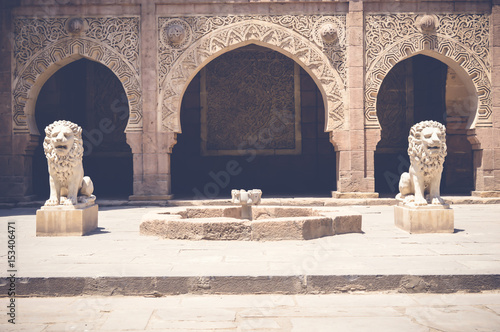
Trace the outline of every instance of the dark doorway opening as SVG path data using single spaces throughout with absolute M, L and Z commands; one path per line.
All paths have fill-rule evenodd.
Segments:
M 182 134 L 178 135 L 178 142 L 172 151 L 172 190 L 176 197 L 203 198 L 230 197 L 231 189 L 262 189 L 265 196 L 320 196 L 331 197 L 331 191 L 336 190 L 336 164 L 334 147 L 329 141 L 329 134 L 324 132 L 325 111 L 321 93 L 310 76 L 290 59 L 277 52 L 261 47 L 251 45 L 224 54 L 207 65 L 205 72 L 200 72 L 191 82 L 184 95 L 181 110 Z M 283 115 L 281 105 L 287 105 L 288 99 L 283 101 L 283 97 L 290 89 L 297 99 L 295 118 L 297 131 L 294 133 L 294 126 L 265 128 L 266 114 L 274 110 Z M 283 86 L 272 81 L 281 75 L 291 79 Z M 294 144 L 287 145 L 286 138 L 294 134 L 298 138 Z M 210 98 L 210 93 L 217 96 L 212 104 L 204 98 Z M 217 113 L 219 117 L 210 125 L 210 117 Z M 242 147 L 234 149 L 228 154 L 225 146 Z M 280 150 L 281 146 L 288 148 Z M 220 110 L 213 107 L 225 108 Z
M 426 120 L 438 121 L 447 127 L 447 152 L 441 184 L 441 193 L 446 194 L 468 194 L 474 188 L 473 179 L 473 157 L 472 147 L 467 139 L 466 126 L 472 109 L 467 101 L 467 91 L 455 72 L 444 63 L 431 57 L 418 54 L 395 65 L 385 78 L 378 93 L 377 102 L 377 114 L 382 129 L 381 136 L 375 154 L 375 181 L 376 191 L 383 196 L 395 196 L 399 191 L 398 184 L 401 173 L 408 171 L 410 163 L 407 151 L 409 130 L 413 124 Z
M 40 143 L 36 149 L 33 159 L 33 186 L 34 192 L 38 199 L 47 199 L 49 194 L 47 162 L 44 154 L 42 145 L 45 135 L 44 130 L 46 126 L 57 120 L 69 120 L 81 126 L 83 130 L 84 151 L 83 163 L 85 175 L 91 176 L 95 189 L 94 193 L 99 198 L 128 198 L 132 193 L 132 179 L 133 175 L 132 154 L 124 133 L 127 124 L 129 112 L 127 98 L 121 83 L 112 71 L 103 65 L 86 59 L 81 59 L 66 65 L 49 78 L 42 88 L 38 96 L 35 111 L 36 124 L 40 132 Z

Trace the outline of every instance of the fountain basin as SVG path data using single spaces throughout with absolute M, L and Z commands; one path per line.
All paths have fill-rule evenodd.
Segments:
M 242 207 L 201 207 L 173 208 L 169 211 L 162 210 L 149 213 L 143 217 L 140 227 L 140 234 L 145 235 L 154 235 L 169 239 L 204 240 L 254 240 L 258 241 L 275 240 L 306 240 L 346 233 L 361 233 L 361 215 L 347 209 L 329 208 L 289 207 L 256 206 L 252 207 L 252 220 L 246 219 L 241 219 Z

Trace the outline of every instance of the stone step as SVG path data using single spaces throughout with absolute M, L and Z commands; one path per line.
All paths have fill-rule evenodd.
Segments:
M 474 292 L 500 290 L 500 275 L 478 275 L 320 275 L 260 276 L 220 276 L 116 277 L 59 277 L 37 278 L 21 278 L 16 280 L 16 296 L 21 297 L 46 297 L 91 295 L 108 296 L 118 295 L 127 296 L 160 296 L 184 294 L 219 294 L 223 295 L 236 294 L 326 294 L 341 293 L 394 291 L 404 293 L 441 293 Z M 7 294 L 9 284 L 4 282 L 0 287 L 0 294 Z

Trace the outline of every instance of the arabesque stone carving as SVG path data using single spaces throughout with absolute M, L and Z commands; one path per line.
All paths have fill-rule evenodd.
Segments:
M 62 62 L 69 63 L 68 58 L 83 57 L 91 59 L 104 65 L 114 72 L 123 85 L 129 104 L 130 113 L 127 131 L 140 131 L 142 127 L 142 90 L 140 82 L 139 41 L 139 17 L 95 17 L 73 18 L 62 17 L 44 18 L 32 18 L 24 17 L 13 19 L 14 33 L 13 107 L 13 127 L 14 133 L 35 133 L 31 126 L 34 122 L 34 101 L 27 107 L 29 100 L 36 100 L 36 95 L 32 95 L 33 88 L 40 88 L 43 83 L 37 80 L 50 68 Z
M 365 19 L 366 32 L 365 37 L 366 53 L 365 128 L 379 128 L 376 112 L 377 95 L 383 80 L 395 64 L 413 55 L 424 52 L 434 52 L 438 55 L 447 57 L 456 62 L 470 77 L 478 94 L 478 109 L 470 111 L 477 116 L 476 126 L 492 126 L 491 68 L 490 47 L 490 14 L 453 14 L 423 15 L 404 13 L 397 14 L 366 14 Z
M 328 16 L 318 15 L 287 15 L 267 16 L 263 15 L 247 16 L 225 16 L 159 17 L 158 22 L 159 97 L 160 131 L 180 132 L 180 107 L 184 90 L 192 78 L 203 65 L 226 50 L 239 45 L 254 43 L 282 52 L 296 61 L 317 78 L 325 94 L 327 112 L 326 132 L 344 127 L 344 107 L 346 78 L 345 67 L 346 57 L 345 14 Z M 168 31 L 172 25 L 183 26 L 186 38 L 179 44 L 172 43 L 168 37 Z M 338 42 L 328 43 L 324 42 L 321 31 L 325 24 L 331 24 L 336 33 Z
M 62 120 L 53 123 L 45 128 L 46 135 L 43 146 L 48 163 L 50 188 L 50 198 L 46 201 L 45 206 L 68 205 L 75 205 L 78 203 L 93 203 L 96 197 L 92 195 L 94 187 L 90 177 L 84 175 L 82 160 L 83 152 L 82 128 L 76 124 L 68 121 Z
M 421 206 L 429 204 L 437 205 L 444 204 L 444 200 L 440 197 L 440 185 L 443 168 L 443 164 L 447 153 L 446 138 L 446 131 L 445 126 L 438 122 L 434 121 L 423 121 L 412 126 L 408 140 L 409 142 L 408 153 L 410 157 L 410 170 L 401 175 L 399 186 L 400 192 L 396 198 L 404 201 L 404 204 L 414 206 Z M 425 193 L 430 194 L 426 199 Z

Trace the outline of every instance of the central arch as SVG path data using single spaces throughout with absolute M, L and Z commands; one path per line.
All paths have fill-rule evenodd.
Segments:
M 335 188 L 336 170 L 336 155 L 328 133 L 324 133 L 324 101 L 317 86 L 310 76 L 292 60 L 282 54 L 260 46 L 250 45 L 227 52 L 210 62 L 191 81 L 183 97 L 181 115 L 183 133 L 177 136 L 177 143 L 171 157 L 172 193 L 177 197 L 201 199 L 209 199 L 228 196 L 230 188 L 258 187 L 271 196 L 329 196 Z
M 234 49 L 251 44 L 262 46 L 281 53 L 298 63 L 313 79 L 319 88 L 324 100 L 325 108 L 325 131 L 329 132 L 338 129 L 342 129 L 344 125 L 345 91 L 345 85 L 339 74 L 323 51 L 314 43 L 302 36 L 288 29 L 275 24 L 261 22 L 253 20 L 243 22 L 230 25 L 216 30 L 200 39 L 187 48 L 172 66 L 165 78 L 160 84 L 160 91 L 158 109 L 160 131 L 181 132 L 180 115 L 181 104 L 183 95 L 189 83 L 204 66 L 217 57 Z

